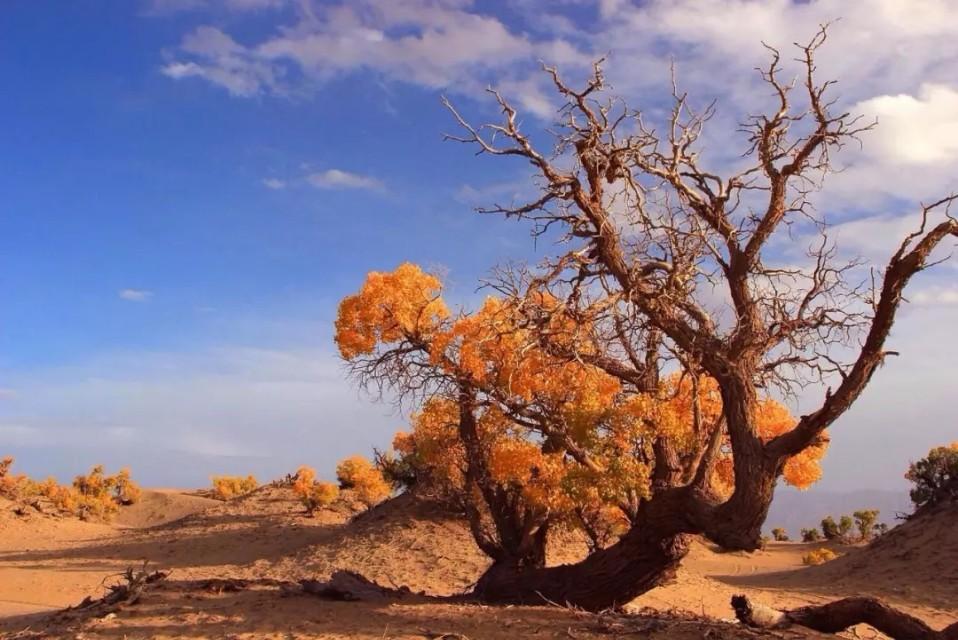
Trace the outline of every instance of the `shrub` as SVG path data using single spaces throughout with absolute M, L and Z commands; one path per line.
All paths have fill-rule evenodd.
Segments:
M 826 516 L 821 522 L 821 528 L 825 539 L 832 540 L 839 538 L 839 529 L 837 524 L 832 516 Z
M 772 529 L 772 536 L 775 541 L 779 541 L 781 542 L 790 540 L 785 529 L 780 527 Z
M 259 484 L 256 478 L 252 474 L 245 477 L 239 476 L 216 476 L 212 477 L 213 497 L 220 500 L 228 500 L 248 494 L 257 488 Z
M 10 473 L 11 468 L 14 462 L 14 457 L 7 456 L 0 460 L 0 495 L 15 502 L 22 502 L 31 489 L 30 485 L 31 481 L 25 475 L 15 476 Z
M 88 475 L 77 475 L 72 485 L 77 495 L 73 496 L 55 487 L 56 483 L 53 479 L 48 479 L 43 486 L 43 490 L 51 500 L 66 510 L 75 503 L 75 510 L 80 517 L 86 519 L 105 519 L 117 511 L 119 506 L 132 504 L 138 500 L 141 492 L 139 487 L 132 481 L 129 469 L 125 468 L 113 476 L 105 475 L 103 465 L 95 465 Z
M 71 486 L 60 485 L 52 476 L 41 482 L 34 481 L 25 475 L 11 476 L 9 471 L 14 459 L 8 457 L 0 461 L 0 494 L 22 505 L 30 505 L 43 512 L 47 506 L 59 514 L 78 516 L 82 519 L 107 519 L 118 510 L 119 506 L 135 503 L 140 498 L 140 488 L 132 481 L 129 469 L 124 469 L 113 476 L 107 476 L 102 465 L 95 465 L 88 474 L 76 476 Z
M 312 516 L 316 510 L 333 504 L 339 496 L 339 487 L 331 482 L 315 481 L 315 470 L 305 465 L 300 467 L 294 477 L 293 490 L 300 498 L 306 508 L 307 514 Z
M 842 515 L 837 523 L 832 516 L 828 516 L 822 520 L 821 526 L 825 539 L 830 540 L 847 541 L 850 533 L 854 527 L 854 521 L 849 515 Z
M 357 499 L 368 507 L 380 502 L 389 496 L 391 491 L 381 471 L 374 466 L 368 459 L 357 455 L 344 459 L 337 465 L 336 472 L 341 489 L 352 490 Z
M 855 525 L 855 523 L 852 517 L 847 515 L 844 515 L 840 518 L 838 527 L 839 531 L 839 538 L 843 541 L 848 541 L 851 533 Z
M 876 537 L 881 536 L 887 533 L 890 527 L 884 522 L 879 522 L 874 525 L 874 529 L 873 533 Z
M 930 450 L 926 457 L 910 464 L 905 478 L 912 482 L 914 486 L 910 492 L 910 497 L 916 508 L 939 503 L 948 500 L 953 501 L 958 500 L 958 440 L 947 446 L 936 447 Z
M 802 542 L 816 542 L 821 540 L 823 536 L 822 535 L 817 528 L 804 528 L 801 530 Z
M 823 547 L 803 555 L 802 560 L 803 564 L 808 565 L 819 565 L 834 559 L 838 557 L 836 553 L 829 549 Z
M 860 535 L 861 540 L 866 541 L 871 538 L 876 525 L 877 519 L 880 512 L 874 509 L 854 511 L 853 516 Z

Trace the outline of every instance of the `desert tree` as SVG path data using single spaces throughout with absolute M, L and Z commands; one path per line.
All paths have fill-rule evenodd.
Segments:
M 661 130 L 609 96 L 600 64 L 582 89 L 570 87 L 555 69 L 546 68 L 563 103 L 552 149 L 541 150 L 520 126 L 519 113 L 502 94 L 492 91 L 503 116 L 499 122 L 474 127 L 447 102 L 462 132 L 448 137 L 475 146 L 480 154 L 518 159 L 531 165 L 541 192 L 527 203 L 493 206 L 484 211 L 531 222 L 534 234 L 559 236 L 559 250 L 537 267 L 511 265 L 498 269 L 488 283 L 496 297 L 475 315 L 454 317 L 441 298 L 439 280 L 406 264 L 393 274 L 372 273 L 360 293 L 343 301 L 337 321 L 337 341 L 354 377 L 369 388 L 394 390 L 405 398 L 445 400 L 464 457 L 466 491 L 479 493 L 485 512 L 468 514 L 478 543 L 495 561 L 474 589 L 486 601 L 522 603 L 560 602 L 597 610 L 625 603 L 671 576 L 687 552 L 691 534 L 702 534 L 727 548 L 756 549 L 776 485 L 784 474 L 814 477 L 829 427 L 854 404 L 891 352 L 885 346 L 910 279 L 933 264 L 935 248 L 958 233 L 958 222 L 947 213 L 955 195 L 921 206 L 921 226 L 903 239 L 885 267 L 859 284 L 863 261 L 841 261 L 810 201 L 832 169 L 832 155 L 873 126 L 851 114 L 834 111 L 830 81 L 818 81 L 814 57 L 828 35 L 825 27 L 799 49 L 800 81 L 784 81 L 779 52 L 770 48 L 770 62 L 759 73 L 776 98 L 770 111 L 748 117 L 741 127 L 747 149 L 742 167 L 725 177 L 705 168 L 698 147 L 713 109 L 695 110 L 686 96 L 675 89 L 671 114 Z M 541 454 L 603 474 L 617 455 L 595 456 L 576 434 L 615 433 L 611 416 L 631 406 L 645 429 L 630 460 L 642 461 L 631 470 L 640 488 L 627 503 L 629 527 L 617 541 L 575 564 L 545 568 L 539 547 L 553 521 L 553 506 L 531 503 L 522 483 L 542 477 L 541 468 L 524 463 L 525 481 L 504 483 L 494 476 L 484 421 L 498 421 L 492 432 L 523 432 Z M 779 410 L 767 400 L 772 393 L 793 394 L 810 383 L 830 384 L 817 407 L 796 420 L 766 415 Z M 660 429 L 654 419 L 670 375 L 673 387 L 692 386 L 683 430 Z M 811 231 L 806 265 L 778 264 L 772 243 L 790 229 Z M 578 402 L 604 411 L 569 414 Z M 592 391 L 605 398 L 590 405 Z
M 828 236 L 828 226 L 814 214 L 811 199 L 833 167 L 832 156 L 875 124 L 836 109 L 829 92 L 834 82 L 817 79 L 815 55 L 828 36 L 825 26 L 806 44 L 798 46 L 801 73 L 797 82 L 784 81 L 780 53 L 769 47 L 770 61 L 759 73 L 775 97 L 771 110 L 747 117 L 741 128 L 747 147 L 744 167 L 725 177 L 704 167 L 698 145 L 713 109 L 698 110 L 676 89 L 669 121 L 660 130 L 649 125 L 643 115 L 610 98 L 600 65 L 582 89 L 570 87 L 554 68 L 546 68 L 563 103 L 552 149 L 542 150 L 521 127 L 518 112 L 505 97 L 492 90 L 503 117 L 496 123 L 474 126 L 448 104 L 462 132 L 448 138 L 475 146 L 480 154 L 522 160 L 533 168 L 540 194 L 524 204 L 496 205 L 483 211 L 530 221 L 536 234 L 556 233 L 564 243 L 552 258 L 535 267 L 503 269 L 491 284 L 519 310 L 539 348 L 557 358 L 595 364 L 636 394 L 659 371 L 674 367 L 701 372 L 716 383 L 723 407 L 691 474 L 681 471 L 675 446 L 667 437 L 655 440 L 654 493 L 640 504 L 632 528 L 616 543 L 577 564 L 510 573 L 480 582 L 485 599 L 516 602 L 558 601 L 599 609 L 627 601 L 662 581 L 686 553 L 690 534 L 703 534 L 727 548 L 756 549 L 776 484 L 789 458 L 826 442 L 826 430 L 856 402 L 877 370 L 893 352 L 885 346 L 910 279 L 934 263 L 933 251 L 946 240 L 958 236 L 958 223 L 947 211 L 957 196 L 943 197 L 920 207 L 921 225 L 904 238 L 873 281 L 856 279 L 866 265 L 860 259 L 843 262 Z M 763 438 L 756 426 L 761 392 L 792 393 L 815 381 L 830 384 L 819 405 L 775 437 Z M 808 243 L 807 266 L 780 265 L 770 241 L 793 228 L 808 228 L 817 238 Z M 728 453 L 731 487 L 726 494 L 712 492 L 705 472 L 723 452 Z M 586 329 L 553 339 L 558 316 Z M 714 310 L 716 291 L 727 299 L 728 318 Z
M 913 483 L 913 487 L 910 492 L 911 499 L 917 509 L 947 501 L 953 501 L 958 500 L 958 440 L 947 446 L 934 447 L 924 458 L 910 464 L 904 477 Z
M 856 527 L 858 528 L 860 540 L 867 541 L 872 538 L 880 511 L 876 509 L 864 509 L 855 511 L 853 515 Z
M 636 524 L 643 505 L 664 484 L 656 469 L 690 480 L 695 471 L 717 496 L 731 492 L 733 468 L 726 436 L 704 427 L 721 421 L 721 400 L 715 380 L 688 370 L 643 382 L 641 393 L 626 390 L 619 379 L 594 364 L 558 357 L 540 346 L 525 321 L 525 312 L 501 297 L 490 296 L 476 312 L 451 315 L 441 295 L 441 281 L 413 264 L 404 264 L 392 272 L 371 272 L 358 292 L 342 300 L 336 325 L 336 341 L 355 378 L 364 386 L 385 387 L 419 402 L 410 431 L 397 433 L 392 451 L 378 456 L 380 466 L 392 479 L 465 511 L 478 546 L 493 559 L 493 567 L 476 585 L 480 592 L 498 576 L 544 567 L 549 532 L 562 528 L 577 528 L 586 534 L 592 552 L 605 548 Z M 825 447 L 816 445 L 788 460 L 782 473 L 788 483 L 804 488 L 821 476 L 818 464 Z M 757 403 L 756 429 L 767 440 L 795 425 L 785 406 L 765 397 Z M 549 329 L 553 341 L 573 340 L 575 332 L 588 331 L 588 323 L 574 322 L 557 313 Z M 655 442 L 670 441 L 673 459 L 659 464 Z M 700 469 L 698 462 L 709 444 L 716 449 L 709 465 Z M 541 306 L 553 304 L 546 296 L 535 303 Z

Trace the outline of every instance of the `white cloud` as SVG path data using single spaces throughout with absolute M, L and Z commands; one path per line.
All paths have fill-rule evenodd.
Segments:
M 883 95 L 860 102 L 853 107 L 853 111 L 877 118 L 880 125 L 868 139 L 869 147 L 886 162 L 890 164 L 921 165 L 952 162 L 958 159 L 958 91 L 948 86 L 936 84 L 924 84 L 916 97 L 908 94 Z
M 926 289 L 920 290 L 913 294 L 907 296 L 912 303 L 923 306 L 952 305 L 958 305 L 958 287 L 949 287 L 939 286 Z
M 287 184 L 286 181 L 276 178 L 266 178 L 261 181 L 263 185 L 270 189 L 275 190 L 280 190 L 286 188 Z
M 387 3 L 361 0 L 339 3 L 303 4 L 298 22 L 277 28 L 273 34 L 244 47 L 214 27 L 202 27 L 186 37 L 162 71 L 171 78 L 201 77 L 228 90 L 232 95 L 246 97 L 268 92 L 285 93 L 288 89 L 280 80 L 292 69 L 307 83 L 322 82 L 336 76 L 369 69 L 387 79 L 433 88 L 450 88 L 456 91 L 481 91 L 487 82 L 513 77 L 525 85 L 528 73 L 518 74 L 513 65 L 532 67 L 538 58 L 573 66 L 589 62 L 570 42 L 555 38 L 533 39 L 506 26 L 499 18 L 471 10 L 470 3 L 457 0 L 399 0 Z M 542 100 L 529 88 L 523 89 L 531 107 L 543 110 Z M 229 38 L 228 51 L 196 44 L 214 40 L 225 44 Z
M 0 404 L 0 444 L 31 472 L 69 474 L 97 462 L 131 465 L 134 475 L 148 482 L 207 484 L 209 473 L 256 473 L 275 478 L 305 463 L 331 474 L 335 461 L 354 452 L 370 456 L 373 445 L 383 447 L 405 420 L 389 406 L 375 403 L 360 394 L 344 376 L 338 358 L 328 350 L 301 347 L 267 348 L 229 346 L 189 353 L 141 351 L 107 354 L 69 366 L 3 373 L 3 378 L 15 380 L 19 396 Z M 53 469 L 51 460 L 58 460 L 67 455 L 69 467 Z M 190 461 L 199 456 L 201 464 L 175 464 L 171 461 Z M 144 478 L 145 468 L 157 475 Z
M 127 289 L 123 289 L 118 292 L 118 297 L 124 300 L 134 302 L 148 302 L 153 296 L 153 292 L 148 290 L 128 288 Z
M 250 97 L 267 90 L 282 94 L 285 90 L 282 84 L 283 68 L 258 59 L 253 53 L 218 28 L 203 25 L 183 38 L 180 48 L 182 52 L 195 57 L 196 61 L 172 61 L 161 67 L 161 73 L 176 80 L 192 77 L 202 78 L 225 89 L 232 95 L 239 97 Z
M 372 177 L 349 172 L 337 169 L 328 169 L 328 170 L 311 174 L 306 177 L 306 181 L 311 185 L 317 188 L 324 189 L 355 189 L 380 190 L 384 187 L 380 181 Z

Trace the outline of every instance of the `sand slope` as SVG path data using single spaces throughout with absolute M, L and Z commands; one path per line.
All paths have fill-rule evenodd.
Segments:
M 472 638 L 512 639 L 519 637 L 605 638 L 645 624 L 639 637 L 741 637 L 742 629 L 719 622 L 711 623 L 602 618 L 547 608 L 510 608 L 440 603 L 419 598 L 390 603 L 331 603 L 304 596 L 283 598 L 276 584 L 255 580 L 294 581 L 307 577 L 325 577 L 338 568 L 354 569 L 385 585 L 405 585 L 437 596 L 459 592 L 475 581 L 489 562 L 475 547 L 464 521 L 405 495 L 359 515 L 344 507 L 306 517 L 289 489 L 266 486 L 250 496 L 223 504 L 170 491 L 151 493 L 138 510 L 123 514 L 113 526 L 41 517 L 19 518 L 0 507 L 0 637 L 31 626 L 30 637 L 134 638 L 427 638 L 453 632 Z M 643 595 L 631 607 L 705 616 L 718 621 L 730 618 L 729 597 L 743 591 L 768 604 L 787 607 L 830 600 L 851 593 L 878 593 L 938 627 L 958 619 L 952 586 L 941 590 L 941 564 L 958 554 L 958 511 L 935 514 L 934 525 L 908 523 L 868 549 L 856 550 L 824 567 L 803 568 L 800 556 L 814 545 L 780 543 L 758 553 L 719 553 L 707 543 L 696 542 L 674 582 Z M 171 573 L 167 583 L 109 621 L 92 620 L 66 629 L 51 624 L 42 612 L 79 602 L 86 595 L 97 594 L 104 577 L 145 560 Z M 240 592 L 215 592 L 196 587 L 208 578 L 244 578 L 255 582 Z M 575 561 L 585 548 L 572 537 L 550 548 L 550 563 Z
M 120 527 L 139 528 L 155 526 L 172 522 L 219 504 L 218 501 L 202 497 L 176 489 L 155 489 L 153 490 L 144 490 L 140 499 L 136 504 L 122 508 L 114 519 L 113 524 Z

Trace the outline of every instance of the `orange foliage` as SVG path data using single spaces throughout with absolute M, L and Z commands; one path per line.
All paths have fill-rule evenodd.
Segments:
M 623 528 L 622 516 L 650 494 L 654 440 L 665 436 L 683 459 L 692 462 L 704 446 L 708 430 L 720 422 L 722 403 L 717 383 L 707 376 L 671 375 L 653 393 L 626 392 L 618 379 L 580 359 L 559 359 L 537 347 L 537 332 L 547 331 L 552 343 L 572 346 L 579 355 L 589 355 L 589 325 L 558 314 L 556 300 L 540 292 L 524 300 L 522 310 L 498 298 L 488 297 L 478 311 L 451 319 L 441 296 L 441 282 L 412 264 L 404 264 L 391 273 L 371 272 L 358 294 L 343 299 L 336 323 L 336 340 L 343 357 L 348 360 L 379 354 L 401 341 L 407 349 L 428 352 L 429 363 L 438 374 L 485 392 L 491 400 L 476 417 L 491 476 L 502 487 L 514 489 L 528 507 L 550 513 L 553 522 L 567 522 L 604 531 Z M 465 484 L 466 459 L 458 432 L 458 407 L 455 398 L 440 395 L 428 400 L 412 418 L 412 431 L 397 434 L 393 443 L 399 470 L 411 470 L 420 489 L 440 497 L 461 501 L 471 499 Z M 786 483 L 806 489 L 820 477 L 827 439 L 787 461 L 783 473 Z M 766 441 L 794 427 L 795 420 L 781 403 L 765 398 L 758 403 L 754 424 L 759 436 Z M 727 434 L 710 483 L 719 495 L 728 495 L 734 483 L 732 457 Z M 502 412 L 509 406 L 531 406 L 558 426 L 555 433 L 524 425 Z M 535 328 L 529 328 L 529 314 L 538 318 Z M 695 426 L 696 409 L 701 417 L 698 433 Z
M 257 488 L 260 485 L 254 475 L 249 475 L 245 477 L 239 476 L 212 476 L 212 497 L 221 500 L 228 500 L 248 494 Z
M 827 548 L 823 547 L 812 551 L 802 556 L 802 562 L 806 565 L 819 565 L 834 559 L 838 557 L 838 554 Z
M 382 474 L 368 459 L 358 455 L 346 458 L 337 465 L 336 472 L 340 484 L 340 488 L 352 490 L 356 498 L 368 507 L 380 502 L 389 496 L 391 492 L 388 484 Z
M 358 294 L 344 298 L 340 304 L 338 316 L 335 324 L 336 330 L 335 340 L 344 359 L 372 352 L 378 343 L 390 343 L 398 341 L 406 334 L 428 336 L 434 332 L 442 319 L 449 315 L 448 310 L 440 297 L 441 285 L 439 279 L 422 271 L 418 266 L 405 262 L 391 273 L 371 272 Z
M 292 489 L 300 498 L 306 508 L 308 515 L 312 515 L 316 510 L 333 504 L 339 496 L 339 487 L 330 482 L 316 481 L 315 476 L 315 470 L 303 464 L 296 473 Z
M 22 504 L 31 504 L 42 510 L 47 506 L 57 513 L 77 516 L 83 519 L 107 519 L 117 511 L 119 506 L 132 504 L 140 498 L 140 488 L 132 481 L 129 469 L 123 469 L 114 476 L 106 476 L 102 465 L 94 466 L 88 475 L 77 475 L 72 486 L 62 486 L 53 477 L 37 482 L 24 475 L 12 476 L 8 473 L 14 459 L 8 457 L 0 461 L 0 495 Z

